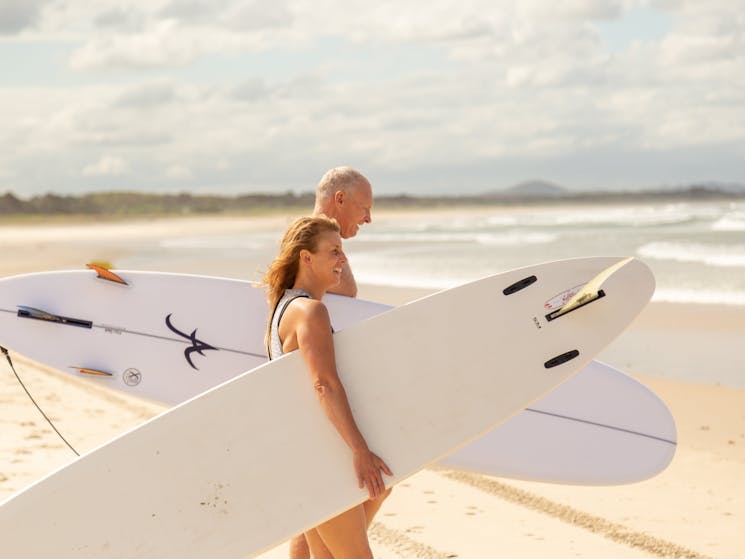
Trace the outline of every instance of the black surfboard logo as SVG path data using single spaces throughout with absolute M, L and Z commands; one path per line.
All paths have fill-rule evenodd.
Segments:
M 191 354 L 195 352 L 204 357 L 204 351 L 211 350 L 219 351 L 219 349 L 198 339 L 197 336 L 197 329 L 194 329 L 191 334 L 187 334 L 174 327 L 171 321 L 172 312 L 165 319 L 166 326 L 173 332 L 189 341 L 192 345 L 185 350 L 184 353 L 185 358 L 188 363 L 193 369 L 198 370 L 192 361 Z

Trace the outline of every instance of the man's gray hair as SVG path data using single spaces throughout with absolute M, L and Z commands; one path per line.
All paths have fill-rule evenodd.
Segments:
M 370 182 L 360 172 L 353 168 L 348 166 L 344 166 L 334 168 L 326 172 L 320 180 L 317 186 L 316 193 L 316 198 L 317 202 L 324 201 L 330 198 L 339 190 L 347 192 L 349 188 L 361 184 L 367 184 Z

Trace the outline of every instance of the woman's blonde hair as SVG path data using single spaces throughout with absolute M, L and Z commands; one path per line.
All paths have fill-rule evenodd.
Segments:
M 265 338 L 267 348 L 270 342 L 271 322 L 276 307 L 286 290 L 293 286 L 297 277 L 299 267 L 300 251 L 305 250 L 316 253 L 319 235 L 325 232 L 340 232 L 340 226 L 336 220 L 322 215 L 309 217 L 302 217 L 297 219 L 289 225 L 281 241 L 279 253 L 268 269 L 263 278 L 262 285 L 267 287 L 267 298 L 270 310 Z

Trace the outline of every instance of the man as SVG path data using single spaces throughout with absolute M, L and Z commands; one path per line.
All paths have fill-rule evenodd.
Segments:
M 373 202 L 372 189 L 370 183 L 361 173 L 350 167 L 338 167 L 330 170 L 322 177 L 317 187 L 316 192 L 314 215 L 322 214 L 335 219 L 339 222 L 341 229 L 340 233 L 342 238 L 346 239 L 354 237 L 362 225 L 371 222 L 371 213 Z M 341 283 L 334 293 L 353 297 L 357 296 L 357 286 L 348 262 L 343 268 Z
M 340 225 L 340 233 L 343 240 L 354 237 L 362 225 L 370 223 L 373 200 L 371 184 L 360 172 L 350 167 L 336 167 L 324 174 L 317 186 L 313 215 L 323 214 L 337 220 Z M 357 285 L 348 262 L 343 265 L 341 282 L 333 293 L 353 297 L 357 296 Z M 290 543 L 290 559 L 309 559 L 310 555 L 304 534 L 293 538 Z M 391 493 L 389 488 L 382 496 L 366 501 L 364 508 L 368 527 L 384 500 Z

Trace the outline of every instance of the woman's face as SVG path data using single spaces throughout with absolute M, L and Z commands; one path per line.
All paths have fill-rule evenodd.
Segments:
M 340 234 L 334 231 L 325 231 L 319 235 L 315 253 L 310 253 L 310 263 L 311 269 L 324 286 L 331 287 L 338 285 L 341 280 L 342 268 L 347 260 L 342 250 L 342 242 Z

